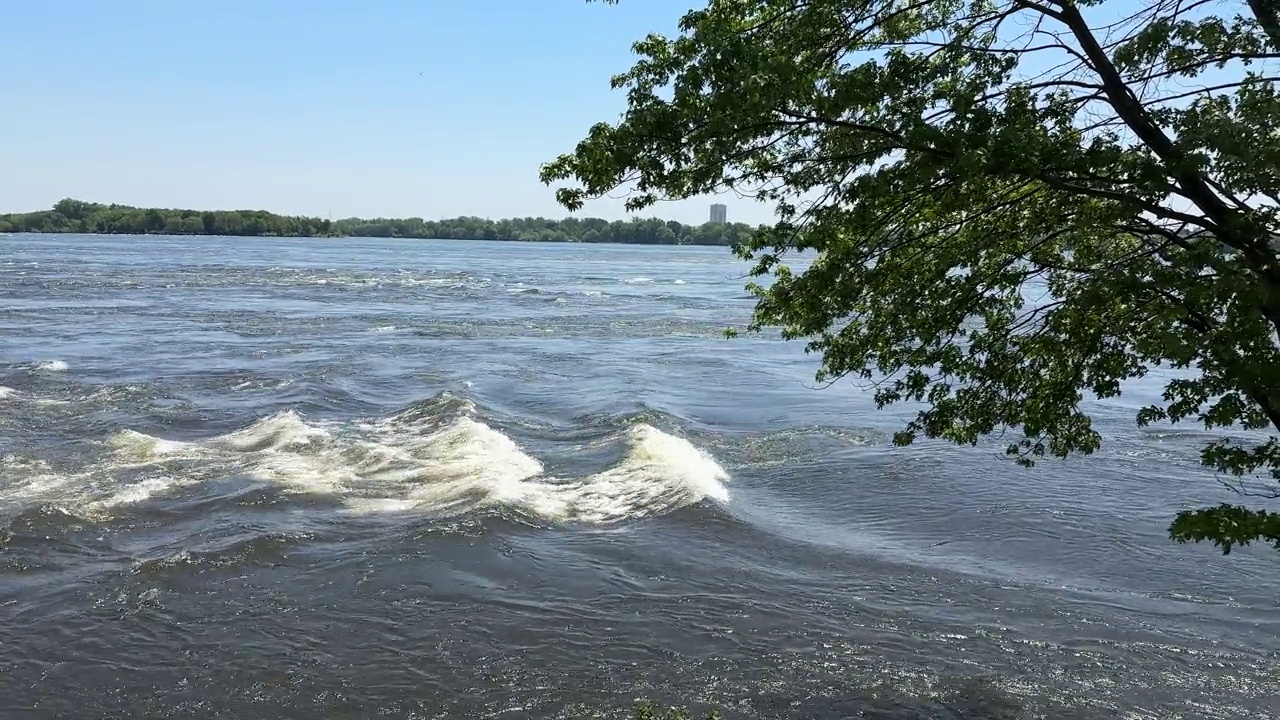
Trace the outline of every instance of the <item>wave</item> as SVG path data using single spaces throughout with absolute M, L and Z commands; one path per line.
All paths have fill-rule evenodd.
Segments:
M 236 534 L 230 538 L 208 541 L 195 548 L 181 549 L 154 557 L 139 559 L 132 564 L 131 572 L 136 575 L 159 577 L 176 568 L 214 567 L 234 567 L 256 562 L 271 562 L 280 560 L 289 548 L 311 537 L 306 533 L 270 532 L 261 533 L 249 531 Z
M 32 369 L 38 372 L 64 372 L 69 369 L 69 365 L 64 361 L 55 359 L 51 360 L 40 361 L 33 364 Z
M 492 286 L 491 278 L 475 277 L 463 271 L 441 276 L 433 272 L 417 273 L 406 270 L 390 272 L 349 270 L 343 271 L 333 268 L 327 268 L 319 271 L 297 268 L 273 267 L 253 278 L 255 283 L 287 287 L 304 286 L 308 285 L 352 289 L 373 289 L 396 288 L 452 291 L 459 290 L 482 290 Z
M 0 400 L 2 400 L 14 396 L 18 395 L 18 392 L 12 388 L 5 386 L 0 386 Z
M 711 456 L 684 439 L 667 434 L 647 424 L 639 424 L 629 429 L 629 452 L 620 464 L 583 480 L 557 484 L 539 483 L 526 485 L 521 507 L 542 518 L 602 524 L 670 511 L 709 499 L 722 503 L 729 502 L 728 474 Z
M 153 501 L 211 480 L 237 477 L 274 484 L 286 494 L 326 496 L 338 502 L 343 511 L 354 516 L 403 513 L 442 519 L 485 510 L 505 511 L 540 524 L 609 524 L 668 512 L 705 501 L 727 502 L 729 475 L 715 458 L 683 438 L 668 434 L 644 422 L 611 433 L 609 441 L 626 445 L 621 460 L 601 471 L 574 478 L 547 474 L 542 462 L 525 451 L 515 440 L 479 419 L 472 402 L 447 394 L 390 417 L 345 423 L 309 422 L 292 410 L 275 414 L 232 432 L 197 441 L 172 440 L 125 429 L 107 439 L 103 460 L 73 480 L 42 473 L 42 482 L 22 486 L 26 499 L 66 502 L 84 514 L 104 518 L 127 511 L 128 506 Z M 13 501 L 11 486 L 0 491 L 1 499 Z M 80 496 L 69 499 L 57 493 L 78 490 Z
M 270 451 L 309 446 L 317 442 L 331 438 L 329 433 L 325 429 L 307 424 L 295 411 L 284 411 L 258 421 L 241 430 L 215 437 L 205 443 L 209 448 L 226 450 L 239 453 Z M 170 445 L 182 445 L 179 443 L 170 443 Z
M 172 476 L 146 478 L 127 484 L 103 498 L 89 502 L 83 509 L 91 517 L 103 518 L 122 506 L 134 505 L 170 494 L 176 489 L 188 484 Z
M 71 489 L 89 484 L 89 474 L 84 472 L 78 473 L 60 471 L 44 460 L 25 457 L 13 453 L 0 456 L 0 466 L 4 471 L 0 476 L 0 512 L 7 515 L 20 513 L 39 505 L 54 504 L 59 500 L 66 499 Z

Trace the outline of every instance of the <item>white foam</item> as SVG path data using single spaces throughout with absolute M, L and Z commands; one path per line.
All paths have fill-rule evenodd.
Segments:
M 392 420 L 351 425 L 333 433 L 311 427 L 308 434 L 295 427 L 291 434 L 308 442 L 274 443 L 252 451 L 243 471 L 296 492 L 331 495 L 342 498 L 349 508 L 359 514 L 416 511 L 438 515 L 451 515 L 476 508 L 490 495 L 500 495 L 505 485 L 542 472 L 541 463 L 521 451 L 512 440 L 482 423 L 465 416 L 441 427 L 424 427 L 424 422 Z M 211 446 L 226 445 L 226 436 L 206 443 Z M 318 429 L 331 441 L 317 443 Z M 261 430 L 250 434 L 247 429 L 240 434 L 262 435 Z
M 379 333 L 383 333 L 395 331 L 397 328 L 393 325 L 386 325 L 372 328 L 371 332 Z
M 40 372 L 66 372 L 69 368 L 68 364 L 64 361 L 55 359 L 36 362 L 33 366 L 34 370 Z
M 108 440 L 108 444 L 115 452 L 120 459 L 128 459 L 145 462 L 195 449 L 195 445 L 190 443 L 168 440 L 129 430 L 124 430 L 114 435 Z
M 392 498 L 366 498 L 356 497 L 348 499 L 345 503 L 346 509 L 350 514 L 359 516 L 376 515 L 391 515 L 412 513 L 418 506 L 414 501 Z
M 68 473 L 56 471 L 50 464 L 42 460 L 8 454 L 0 458 L 0 467 L 5 470 L 4 484 L 0 490 L 0 508 L 20 509 L 33 503 L 54 502 L 70 497 L 78 490 L 82 489 L 92 482 L 90 473 Z
M 678 285 L 682 285 L 687 284 L 685 280 L 681 279 L 677 279 L 672 281 L 672 284 Z
M 267 452 L 244 467 L 242 473 L 277 484 L 284 490 L 296 493 L 342 497 L 349 493 L 353 481 L 358 477 L 349 466 L 319 456 L 308 456 L 290 452 Z
M 306 424 L 294 411 L 284 411 L 263 419 L 243 429 L 209 440 L 206 444 L 212 447 L 245 453 L 277 450 L 289 447 L 306 446 L 330 437 L 329 433 L 322 428 Z
M 172 477 L 149 478 L 122 486 L 105 498 L 90 503 L 87 508 L 90 512 L 97 511 L 106 511 L 124 505 L 134 505 L 148 500 L 153 497 L 167 493 L 182 483 Z
M 708 454 L 698 449 L 688 441 L 642 424 L 629 430 L 629 452 L 619 465 L 582 480 L 573 482 L 528 484 L 519 505 L 542 518 L 556 521 L 604 524 L 670 511 L 709 499 L 724 503 L 729 500 L 728 473 Z
M 18 395 L 18 392 L 12 388 L 5 386 L 0 386 L 0 399 L 3 399 Z
M 348 508 L 357 514 L 420 512 L 432 514 L 455 514 L 482 507 L 509 507 L 548 522 L 596 524 L 607 524 L 669 511 L 709 499 L 724 503 L 729 500 L 728 473 L 710 456 L 687 441 L 642 424 L 628 432 L 629 451 L 619 465 L 582 479 L 566 480 L 542 476 L 542 464 L 519 449 L 513 441 L 484 424 L 465 418 L 424 441 L 433 454 L 418 477 L 419 484 L 402 497 L 358 497 L 349 499 Z
M 626 284 L 633 285 L 652 284 L 654 282 L 652 278 L 644 277 L 635 277 L 622 281 Z
M 270 452 L 286 448 L 308 447 L 331 436 L 325 429 L 307 424 L 294 411 L 285 411 L 264 418 L 242 429 L 197 442 L 188 442 L 169 440 L 129 430 L 121 431 L 110 438 L 108 444 L 115 452 L 118 458 L 128 458 L 144 460 L 163 459 L 178 455 L 199 456 L 221 451 L 225 453 L 246 454 Z
M 418 508 L 435 514 L 450 514 L 466 511 L 485 504 L 501 504 L 516 500 L 525 495 L 521 485 L 528 479 L 542 474 L 543 466 L 538 460 L 528 455 L 510 438 L 483 423 L 464 416 L 438 432 L 422 439 L 413 456 L 422 463 L 411 478 L 415 483 L 404 499 L 411 501 Z
M 451 419 L 414 413 L 360 423 L 312 425 L 293 412 L 277 413 L 234 432 L 194 442 L 170 440 L 125 430 L 109 438 L 107 456 L 74 479 L 33 466 L 21 486 L 8 486 L 0 499 L 13 500 L 15 489 L 21 496 L 63 501 L 99 517 L 211 478 L 243 476 L 274 483 L 287 492 L 332 496 L 355 515 L 416 513 L 431 516 L 453 516 L 485 508 L 506 508 L 551 523 L 606 524 L 670 511 L 706 500 L 729 501 L 728 475 L 715 459 L 689 442 L 646 425 L 635 426 L 626 433 L 627 452 L 618 465 L 582 478 L 547 477 L 542 463 L 505 434 L 473 417 L 474 405 L 462 402 Z M 120 468 L 131 468 L 127 485 L 120 482 Z M 182 461 L 182 472 L 174 472 L 174 461 Z

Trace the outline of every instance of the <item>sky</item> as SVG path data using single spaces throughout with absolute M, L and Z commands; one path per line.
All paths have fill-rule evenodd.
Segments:
M 609 77 L 632 66 L 631 43 L 652 31 L 674 35 L 677 21 L 697 0 L 626 0 L 614 6 L 577 0 L 368 0 L 223 0 L 199 3 L 168 0 L 43 0 L 0 3 L 0 84 L 7 92 L 0 114 L 4 169 L 0 176 L 0 213 L 46 209 L 63 197 L 106 203 L 202 209 L 257 209 L 324 217 L 566 216 L 550 189 L 537 180 L 539 165 L 573 148 L 593 123 L 617 119 L 626 106 L 624 92 L 610 90 Z M 662 204 L 641 215 L 704 223 L 710 202 L 725 202 L 730 221 L 769 222 L 772 208 L 731 196 Z M 579 215 L 625 218 L 620 198 L 592 202 Z

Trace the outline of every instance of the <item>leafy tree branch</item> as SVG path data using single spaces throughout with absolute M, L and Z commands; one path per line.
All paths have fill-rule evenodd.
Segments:
M 1025 465 L 1041 457 L 1094 452 L 1102 441 L 1085 410 L 1086 399 L 1118 396 L 1127 382 L 1162 367 L 1192 371 L 1166 384 L 1162 402 L 1138 413 L 1136 423 L 1192 421 L 1243 436 L 1207 445 L 1201 461 L 1238 492 L 1273 500 L 1280 485 L 1280 215 L 1280 11 L 1273 0 L 1159 0 L 1134 8 L 1092 0 L 713 0 L 682 18 L 678 37 L 649 36 L 634 45 L 638 60 L 612 84 L 627 93 L 628 108 L 620 122 L 596 124 L 577 148 L 544 166 L 541 177 L 570 211 L 601 194 L 624 192 L 632 209 L 713 192 L 741 192 L 776 206 L 778 220 L 739 248 L 771 282 L 751 285 L 758 298 L 753 328 L 776 326 L 823 357 L 819 379 L 858 377 L 875 383 L 878 404 L 913 401 L 927 404 L 895 439 L 903 445 L 923 436 L 967 443 L 1016 431 L 1007 452 Z M 1225 551 L 1249 541 L 1277 542 L 1276 516 L 1262 509 L 1222 506 L 1182 512 L 1169 528 L 1173 540 L 1215 542 Z M 792 272 L 786 256 L 801 249 L 817 253 L 804 272 Z

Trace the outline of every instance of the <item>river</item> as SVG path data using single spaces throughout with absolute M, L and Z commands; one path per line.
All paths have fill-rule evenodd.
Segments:
M 1106 443 L 1096 455 L 1017 468 L 996 444 L 891 446 L 910 408 L 879 410 L 856 382 L 815 387 L 816 358 L 769 333 L 725 339 L 723 329 L 746 323 L 754 302 L 743 289 L 746 266 L 723 248 L 384 240 L 38 236 L 0 236 L 0 715 L 6 718 L 470 718 L 619 717 L 637 698 L 724 709 L 728 718 L 1274 718 L 1280 693 L 1280 556 L 1265 546 L 1232 552 L 1169 543 L 1165 529 L 1176 510 L 1235 499 L 1197 464 L 1197 448 L 1214 437 L 1193 427 L 1136 429 L 1133 413 L 1160 393 L 1158 372 L 1094 410 Z

